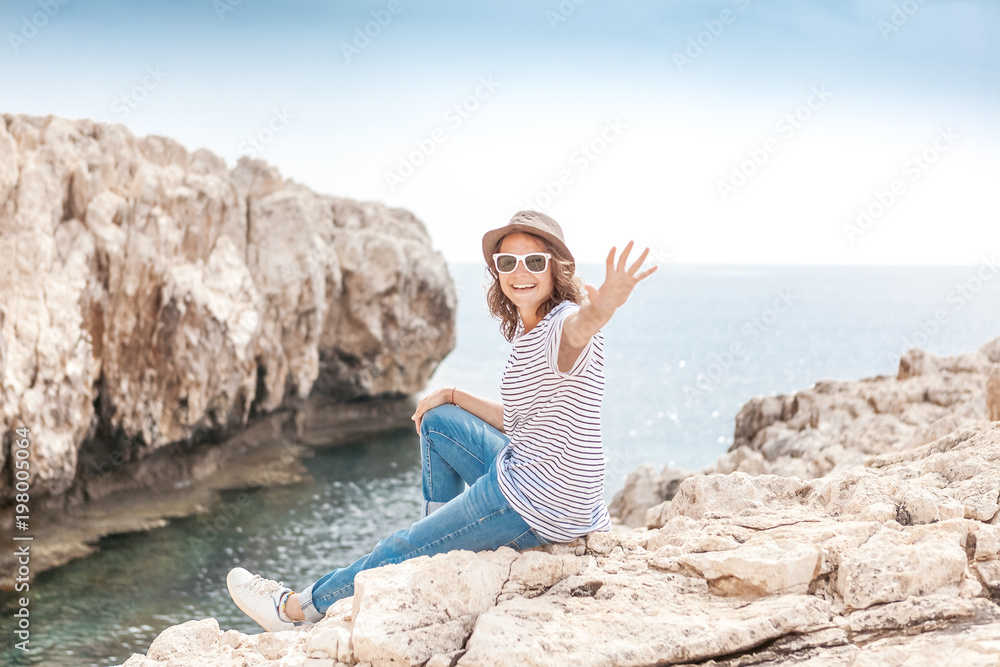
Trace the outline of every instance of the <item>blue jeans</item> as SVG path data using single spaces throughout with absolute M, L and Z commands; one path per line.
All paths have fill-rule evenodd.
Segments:
M 508 503 L 497 483 L 496 459 L 510 439 L 482 420 L 457 406 L 446 404 L 427 411 L 423 416 L 420 430 L 424 507 L 439 508 L 405 529 L 397 531 L 379 542 L 373 551 L 348 566 L 326 574 L 299 594 L 299 601 L 308 621 L 318 622 L 335 601 L 354 595 L 354 577 L 360 571 L 425 555 L 432 555 L 453 550 L 484 551 L 506 546 L 519 550 L 547 544 Z

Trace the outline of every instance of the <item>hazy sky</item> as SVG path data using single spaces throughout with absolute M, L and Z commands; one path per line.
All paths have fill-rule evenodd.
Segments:
M 630 0 L 356 1 L 181 0 L 150 2 L 83 0 L 5 0 L 0 7 L 0 111 L 123 121 L 136 134 L 166 134 L 193 150 L 203 146 L 231 161 L 251 153 L 277 166 L 283 175 L 325 193 L 384 202 L 412 210 L 428 227 L 436 245 L 450 261 L 478 260 L 483 231 L 503 225 L 517 209 L 538 208 L 559 220 L 579 261 L 597 261 L 630 238 L 653 247 L 661 261 L 682 263 L 799 264 L 977 264 L 1000 249 L 1000 6 L 996 0 Z

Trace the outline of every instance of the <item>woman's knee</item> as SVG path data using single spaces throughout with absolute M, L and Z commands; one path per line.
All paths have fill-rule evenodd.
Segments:
M 387 536 L 378 542 L 372 553 L 372 561 L 369 566 L 378 566 L 390 562 L 399 562 L 410 557 L 417 548 L 410 539 L 409 529 L 401 529 Z
M 451 404 L 443 404 L 430 409 L 425 412 L 421 419 L 421 431 L 422 435 L 426 436 L 432 431 L 441 431 L 449 416 L 454 416 L 453 411 L 459 409 Z

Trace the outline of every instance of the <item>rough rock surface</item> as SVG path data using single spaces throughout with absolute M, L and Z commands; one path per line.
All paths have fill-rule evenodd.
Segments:
M 810 479 L 863 464 L 869 456 L 906 450 L 934 440 L 958 428 L 985 420 L 1000 421 L 1000 337 L 981 346 L 977 352 L 950 357 L 941 357 L 915 347 L 901 357 L 897 377 L 879 376 L 856 381 L 824 380 L 794 394 L 756 397 L 748 401 L 736 416 L 734 442 L 728 453 L 701 473 L 744 471 L 753 474 L 772 474 Z M 628 526 L 645 526 L 646 510 L 672 498 L 680 481 L 694 473 L 668 467 L 659 472 L 648 464 L 634 471 L 608 507 L 614 519 Z
M 906 436 L 901 444 L 873 435 L 885 448 L 859 465 L 834 464 L 828 473 L 809 478 L 738 471 L 690 475 L 677 484 L 670 500 L 648 509 L 648 527 L 591 534 L 574 542 L 525 551 L 456 552 L 421 558 L 360 573 L 354 598 L 337 602 L 321 623 L 298 631 L 250 636 L 219 629 L 212 618 L 166 629 L 144 656 L 135 653 L 124 665 L 131 667 L 183 664 L 183 651 L 203 665 L 425 665 L 429 666 L 628 665 L 808 665 L 814 667 L 957 666 L 1000 666 L 1000 424 L 966 415 L 964 406 L 977 404 L 972 397 L 951 403 L 962 412 L 960 426 L 932 438 Z M 644 470 L 635 478 L 651 489 L 657 471 Z M 841 432 L 854 432 L 845 418 Z
M 995 421 L 1000 421 L 1000 366 L 995 366 L 987 382 L 986 401 L 989 419 Z
M 30 429 L 33 499 L 70 493 L 87 498 L 86 480 L 173 443 L 214 441 L 245 426 L 250 418 L 317 391 L 340 398 L 417 392 L 454 344 L 455 290 L 442 255 L 433 251 L 425 228 L 411 213 L 379 204 L 320 195 L 284 178 L 264 162 L 243 160 L 232 170 L 206 149 L 189 152 L 167 137 L 135 137 L 124 126 L 5 114 L 0 119 L 0 370 L 0 430 L 6 439 L 0 449 L 0 499 L 9 498 L 11 428 Z

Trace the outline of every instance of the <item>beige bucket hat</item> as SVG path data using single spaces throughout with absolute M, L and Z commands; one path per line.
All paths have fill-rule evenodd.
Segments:
M 544 238 L 562 251 L 571 264 L 571 270 L 575 272 L 575 260 L 565 243 L 562 229 L 554 219 L 547 215 L 537 211 L 526 210 L 517 212 L 505 226 L 487 232 L 483 238 L 483 252 L 487 265 L 493 266 L 493 254 L 499 241 L 507 235 L 516 232 L 521 232 L 535 235 Z

